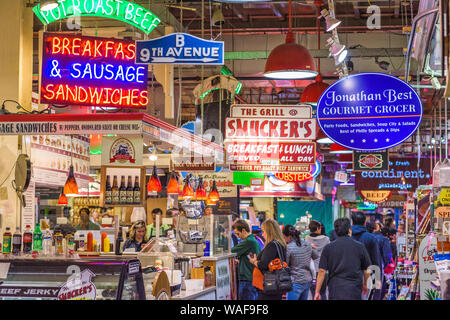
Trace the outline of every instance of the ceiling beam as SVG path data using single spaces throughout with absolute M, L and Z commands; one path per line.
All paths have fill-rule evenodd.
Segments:
M 285 16 L 281 13 L 281 10 L 278 4 L 275 4 L 271 3 L 270 6 L 272 10 L 276 17 L 281 20 L 285 20 Z

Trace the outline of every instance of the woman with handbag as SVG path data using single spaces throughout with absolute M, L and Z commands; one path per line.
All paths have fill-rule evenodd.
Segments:
M 286 243 L 283 237 L 278 223 L 274 219 L 270 219 L 263 222 L 261 228 L 263 237 L 265 240 L 265 248 L 259 253 L 257 257 L 254 255 L 249 257 L 250 262 L 255 265 L 253 277 L 253 284 L 258 290 L 258 300 L 281 300 L 283 293 L 290 291 L 292 288 L 292 284 L 286 262 Z
M 301 241 L 299 233 L 292 225 L 286 225 L 283 230 L 283 234 L 287 245 L 287 263 L 290 269 L 293 283 L 293 290 L 287 293 L 287 300 L 308 300 L 308 294 L 312 284 L 313 276 L 310 268 L 312 260 L 319 258 L 317 251 L 311 245 L 311 244 L 305 241 Z

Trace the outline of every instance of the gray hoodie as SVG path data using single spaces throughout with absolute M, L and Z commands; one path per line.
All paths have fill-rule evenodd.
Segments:
M 330 243 L 330 240 L 327 236 L 323 235 L 319 235 L 314 237 L 308 235 L 305 239 L 306 242 L 308 242 L 315 247 L 318 254 L 318 258 L 314 260 L 314 265 L 317 273 L 319 269 L 319 263 L 323 248 L 328 244 Z

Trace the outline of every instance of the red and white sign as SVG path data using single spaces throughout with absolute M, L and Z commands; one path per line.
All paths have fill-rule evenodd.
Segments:
M 142 165 L 142 161 L 143 139 L 139 137 L 129 137 L 125 138 L 120 136 L 112 137 L 106 137 L 102 138 L 102 165 L 115 165 L 138 166 Z
M 231 171 L 243 171 L 276 172 L 310 172 L 310 165 L 263 165 L 243 164 L 230 164 L 229 166 Z
M 258 141 L 226 141 L 225 145 L 227 157 L 227 163 L 254 164 L 264 164 L 264 160 L 278 160 L 279 164 L 315 164 L 316 146 L 314 142 L 280 142 Z
M 81 273 L 75 273 L 69 277 L 68 281 L 62 286 L 58 294 L 58 300 L 96 300 L 96 289 L 95 284 L 90 279 L 96 275 L 88 269 L 84 269 Z
M 298 118 L 303 119 L 312 118 L 312 111 L 311 106 L 303 105 L 284 105 L 286 106 L 278 105 L 232 105 L 230 113 L 231 117 L 248 118 L 287 118 L 291 119 L 294 118 Z
M 227 139 L 240 140 L 253 139 L 257 138 L 267 140 L 312 140 L 316 139 L 316 119 L 278 119 L 256 118 L 249 119 L 241 118 L 226 118 L 226 129 L 225 134 Z

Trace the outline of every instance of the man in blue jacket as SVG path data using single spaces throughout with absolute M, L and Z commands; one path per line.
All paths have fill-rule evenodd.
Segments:
M 366 216 L 361 212 L 354 212 L 351 217 L 352 221 L 352 238 L 357 241 L 363 243 L 367 250 L 369 254 L 372 265 L 377 265 L 380 269 L 380 275 L 383 271 L 383 266 L 378 241 L 374 235 L 370 234 L 367 230 L 365 226 Z

